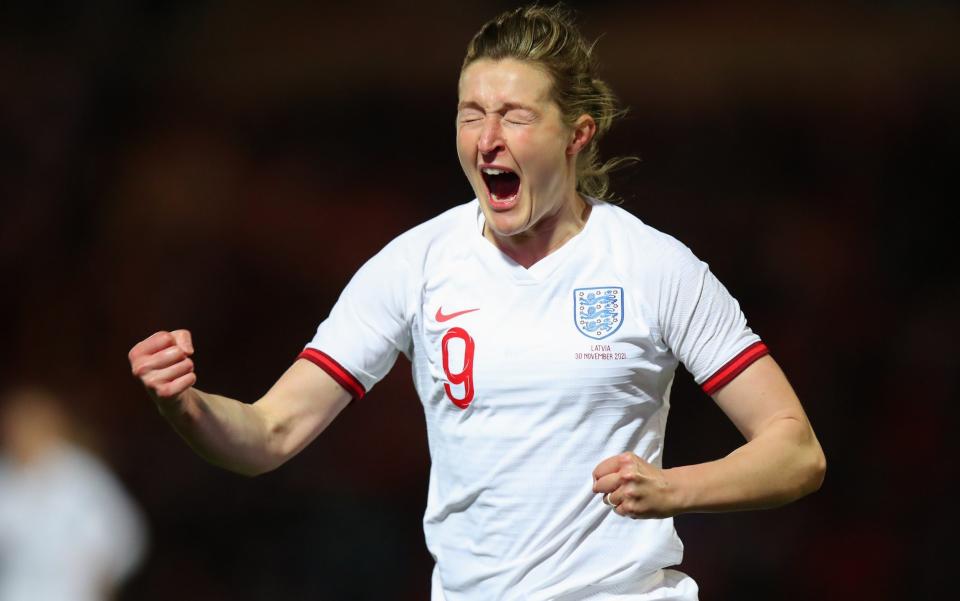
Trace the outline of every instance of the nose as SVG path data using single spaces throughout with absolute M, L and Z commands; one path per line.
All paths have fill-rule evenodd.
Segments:
M 486 116 L 481 134 L 478 143 L 478 149 L 481 154 L 486 155 L 493 154 L 503 149 L 504 145 L 502 135 L 502 130 L 499 115 L 492 114 Z

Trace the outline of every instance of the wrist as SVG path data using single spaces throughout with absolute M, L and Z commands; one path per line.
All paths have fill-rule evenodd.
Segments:
M 668 499 L 671 515 L 677 515 L 690 512 L 693 506 L 693 496 L 689 480 L 686 476 L 686 471 L 682 467 L 678 468 L 671 468 L 663 470 L 664 476 L 667 483 Z
M 171 397 L 160 397 L 153 394 L 153 399 L 157 408 L 159 413 L 166 419 L 174 419 L 183 415 L 189 412 L 189 407 L 196 404 L 196 390 L 191 387 L 176 395 Z

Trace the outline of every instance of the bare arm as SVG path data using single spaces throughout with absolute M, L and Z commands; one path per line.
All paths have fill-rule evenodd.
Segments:
M 714 395 L 715 401 L 745 437 L 747 442 L 722 459 L 705 463 L 660 470 L 630 452 L 603 460 L 594 472 L 596 492 L 609 493 L 609 502 L 617 506 L 617 512 L 632 517 L 664 517 L 688 512 L 727 511 L 773 507 L 788 503 L 818 489 L 822 482 L 826 468 L 825 457 L 799 400 L 775 361 L 769 355 L 758 360 Z
M 296 454 L 320 434 L 348 403 L 351 396 L 321 369 L 303 360 L 296 361 L 261 399 L 251 405 L 225 397 L 200 391 L 192 386 L 196 381 L 192 359 L 193 349 L 189 331 L 179 330 L 172 332 L 159 332 L 134 346 L 129 355 L 132 373 L 141 380 L 161 413 L 194 450 L 211 463 L 245 475 L 256 475 L 274 469 Z
M 826 463 L 824 454 L 797 396 L 774 360 L 768 356 L 760 359 L 714 395 L 714 400 L 742 433 L 747 442 L 722 459 L 708 463 L 674 468 L 666 471 L 667 477 L 675 483 L 682 511 L 725 511 L 773 507 L 788 503 L 819 489 L 825 475 Z

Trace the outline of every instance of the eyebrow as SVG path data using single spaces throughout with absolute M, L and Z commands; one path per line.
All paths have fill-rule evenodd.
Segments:
M 509 102 L 500 106 L 499 109 L 494 111 L 495 112 L 504 113 L 511 110 L 517 109 L 526 110 L 536 113 L 539 112 L 532 107 L 524 104 Z M 473 101 L 463 101 L 457 104 L 457 111 L 465 109 L 474 109 L 485 112 L 482 106 Z

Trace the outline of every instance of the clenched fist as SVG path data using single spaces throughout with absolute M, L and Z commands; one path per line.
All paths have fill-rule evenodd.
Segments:
M 606 459 L 597 466 L 593 473 L 594 482 L 593 492 L 604 494 L 604 502 L 615 507 L 614 511 L 620 515 L 633 518 L 658 518 L 671 517 L 679 511 L 675 499 L 675 491 L 666 477 L 664 471 L 645 461 L 632 452 L 626 452 Z
M 170 332 L 160 331 L 135 345 L 128 354 L 133 375 L 140 379 L 153 399 L 157 401 L 175 398 L 191 387 L 197 381 L 193 362 L 190 358 L 194 351 L 189 331 L 183 329 Z

